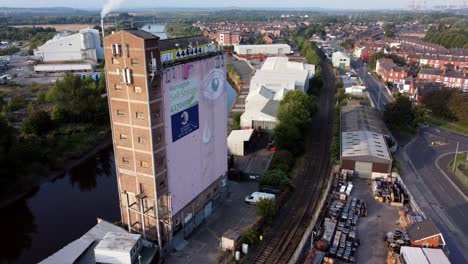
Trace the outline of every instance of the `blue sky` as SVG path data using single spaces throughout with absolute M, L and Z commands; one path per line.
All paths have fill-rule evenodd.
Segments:
M 130 8 L 149 7 L 153 8 L 162 7 L 224 7 L 228 6 L 245 7 L 270 7 L 277 8 L 286 7 L 290 8 L 299 7 L 316 7 L 327 8 L 350 9 L 383 9 L 390 8 L 394 9 L 403 8 L 405 4 L 405 0 L 382 1 L 377 0 L 356 0 L 352 1 L 346 0 L 284 0 L 280 1 L 270 0 L 206 0 L 202 1 L 184 0 L 158 1 L 156 0 L 128 0 L 122 6 L 122 8 Z M 108 0 L 0 0 L 0 6 L 11 7 L 48 7 L 61 6 L 86 9 L 98 9 Z

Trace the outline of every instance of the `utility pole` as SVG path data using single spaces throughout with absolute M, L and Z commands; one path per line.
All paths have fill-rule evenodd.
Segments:
M 377 105 L 379 110 L 380 110 L 380 103 L 381 91 L 380 84 L 378 87 L 379 92 Z
M 455 157 L 453 162 L 454 162 L 453 168 L 453 172 L 455 172 L 456 169 L 457 157 L 459 145 L 459 142 L 457 142 L 456 152 L 455 153 Z

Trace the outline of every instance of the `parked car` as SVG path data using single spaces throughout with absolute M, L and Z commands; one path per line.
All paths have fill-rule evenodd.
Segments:
M 249 204 L 255 204 L 262 199 L 275 199 L 275 195 L 273 194 L 261 192 L 255 192 L 245 197 L 245 202 Z

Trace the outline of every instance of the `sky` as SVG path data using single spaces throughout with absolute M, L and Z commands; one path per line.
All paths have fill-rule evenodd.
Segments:
M 190 7 L 195 8 L 218 7 L 263 7 L 278 8 L 285 7 L 289 8 L 314 7 L 338 9 L 395 9 L 404 8 L 406 0 L 381 1 L 377 0 L 297 0 L 284 0 L 280 1 L 270 0 L 206 0 L 202 1 L 186 0 L 156 1 L 158 0 L 127 0 L 122 6 L 122 8 L 139 8 L 146 7 L 150 8 L 165 7 Z M 0 6 L 9 7 L 55 7 L 59 6 L 83 9 L 99 9 L 108 0 L 0 0 Z

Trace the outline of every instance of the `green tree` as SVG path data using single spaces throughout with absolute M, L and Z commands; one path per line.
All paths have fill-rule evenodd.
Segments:
M 294 164 L 295 160 L 294 159 L 294 155 L 290 152 L 286 150 L 279 150 L 274 153 L 271 163 L 273 165 L 273 169 L 274 168 L 280 165 L 285 165 L 288 169 L 288 170 L 292 168 Z
M 385 106 L 384 113 L 383 117 L 385 121 L 391 129 L 406 131 L 411 132 L 416 128 L 418 123 L 424 121 L 424 116 L 423 109 L 419 108 L 413 108 L 411 100 L 407 96 L 399 95 L 394 102 Z
M 276 144 L 279 150 L 287 150 L 295 155 L 299 155 L 303 150 L 303 139 L 300 130 L 296 126 L 286 123 L 280 123 L 273 129 L 273 135 L 275 139 Z
M 46 112 L 42 110 L 38 110 L 38 111 L 33 112 L 30 116 L 23 121 L 21 128 L 21 132 L 24 134 L 29 134 L 42 135 L 46 133 L 52 129 L 53 127 L 53 122 L 50 117 L 49 113 Z
M 96 88 L 96 82 L 88 80 L 82 81 L 80 77 L 71 74 L 67 74 L 62 81 L 58 81 L 48 93 L 47 98 L 55 104 L 52 114 L 53 119 L 63 122 L 92 122 L 97 123 L 105 120 L 108 116 L 106 99 L 101 97 L 101 93 Z
M 275 201 L 272 199 L 268 199 L 260 198 L 260 199 L 256 204 L 257 211 L 257 215 L 264 218 L 266 226 L 271 226 L 276 209 Z
M 428 109 L 435 115 L 444 118 L 452 119 L 453 116 L 448 107 L 449 103 L 451 97 L 455 90 L 445 89 L 442 90 L 436 90 L 428 92 L 423 98 L 422 102 L 426 107 Z
M 452 115 L 460 121 L 468 123 L 468 94 L 465 93 L 453 92 L 449 100 L 448 107 Z
M 276 168 L 276 169 L 269 170 L 262 176 L 261 176 L 259 181 L 260 185 L 264 185 L 273 187 L 278 189 L 283 190 L 290 186 L 291 183 L 289 178 L 287 174 L 284 170 Z
M 311 121 L 313 116 L 317 110 L 317 105 L 313 98 L 305 93 L 298 90 L 287 92 L 280 103 L 278 114 L 278 119 L 281 123 L 285 123 L 290 124 L 297 127 L 301 130 L 303 130 L 309 125 Z

